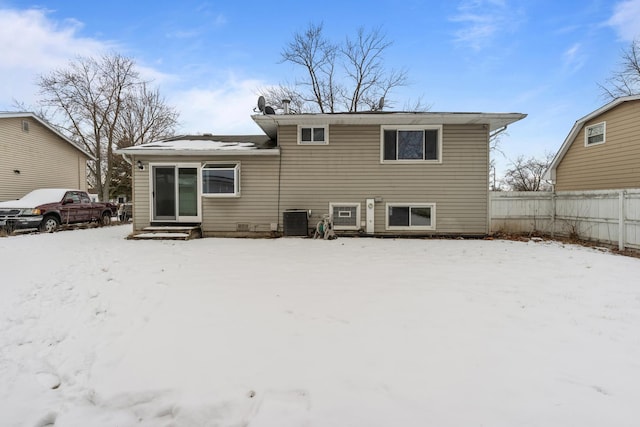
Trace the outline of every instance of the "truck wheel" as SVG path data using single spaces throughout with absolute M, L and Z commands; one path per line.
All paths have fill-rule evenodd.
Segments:
M 40 225 L 40 231 L 48 233 L 51 233 L 57 230 L 60 224 L 59 220 L 54 216 L 46 216 L 43 220 Z
M 106 212 L 102 214 L 102 215 L 100 223 L 101 226 L 107 226 L 111 224 L 111 215 L 107 212 Z

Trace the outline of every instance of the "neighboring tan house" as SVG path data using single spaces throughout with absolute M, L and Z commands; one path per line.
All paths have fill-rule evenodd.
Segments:
M 576 122 L 550 165 L 544 177 L 552 182 L 556 191 L 571 191 L 640 188 L 640 95 L 618 98 L 580 119 Z
M 93 159 L 92 156 L 56 130 L 49 124 L 34 114 L 26 112 L 4 113 L 0 112 L 0 201 L 6 201 L 20 198 L 30 191 L 40 188 L 69 188 L 87 190 L 87 160 Z
M 489 230 L 489 135 L 527 116 L 519 113 L 436 113 L 367 112 L 362 113 L 311 114 L 269 114 L 251 116 L 266 135 L 252 136 L 186 136 L 118 150 L 133 165 L 134 233 L 149 225 L 184 224 L 200 224 L 204 236 L 306 235 L 325 214 L 332 214 L 337 234 L 396 235 L 486 235 Z

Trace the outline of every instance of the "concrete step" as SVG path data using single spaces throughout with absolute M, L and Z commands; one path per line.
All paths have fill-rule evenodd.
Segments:
M 140 232 L 134 234 L 129 238 L 136 240 L 188 240 L 198 238 L 202 235 L 200 226 L 149 226 L 151 227 L 146 227 Z

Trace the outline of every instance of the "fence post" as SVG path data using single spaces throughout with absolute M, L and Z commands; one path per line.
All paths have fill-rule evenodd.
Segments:
M 626 234 L 625 225 L 626 221 L 625 214 L 625 199 L 626 191 L 622 189 L 619 193 L 619 225 L 618 229 L 619 239 L 619 250 L 624 252 L 625 246 Z
M 556 219 L 556 193 L 554 190 L 551 195 L 552 208 L 551 225 L 551 237 L 555 239 Z

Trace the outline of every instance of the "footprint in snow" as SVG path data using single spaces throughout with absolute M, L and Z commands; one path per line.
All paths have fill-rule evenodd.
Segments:
M 60 378 L 56 374 L 48 372 L 39 372 L 35 374 L 39 383 L 46 387 L 46 388 L 55 390 L 60 387 L 61 383 Z
M 38 420 L 34 425 L 34 427 L 46 427 L 55 426 L 55 424 L 57 417 L 57 413 L 53 412 L 50 412 Z

